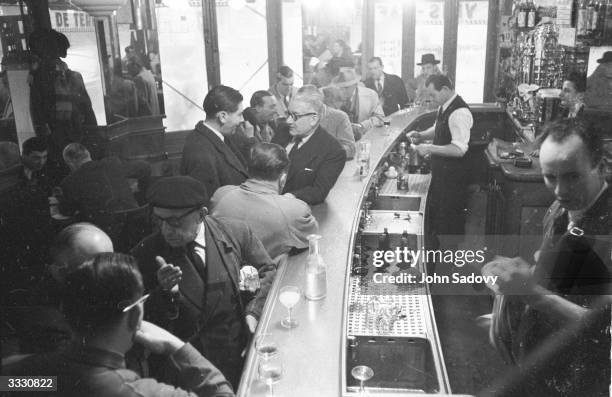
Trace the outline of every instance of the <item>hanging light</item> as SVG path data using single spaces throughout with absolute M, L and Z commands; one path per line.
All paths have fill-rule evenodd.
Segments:
M 115 11 L 122 7 L 126 2 L 126 0 L 71 0 L 72 4 L 94 17 L 102 17 L 109 16 Z

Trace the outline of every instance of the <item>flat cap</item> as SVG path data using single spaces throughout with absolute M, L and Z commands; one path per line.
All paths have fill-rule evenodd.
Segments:
M 151 206 L 170 209 L 182 209 L 193 208 L 201 206 L 208 206 L 209 202 L 208 192 L 203 184 L 197 180 L 189 176 L 173 176 L 171 177 L 165 177 L 156 182 L 148 189 L 147 196 L 147 201 Z

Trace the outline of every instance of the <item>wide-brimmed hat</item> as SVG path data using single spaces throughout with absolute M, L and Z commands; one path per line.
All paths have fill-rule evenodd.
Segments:
M 428 54 L 423 54 L 421 58 L 421 63 L 416 64 L 419 66 L 421 66 L 424 64 L 438 64 L 441 62 L 440 61 L 435 59 L 435 55 L 431 53 L 426 53 Z
M 612 51 L 606 51 L 601 58 L 596 61 L 599 63 L 611 63 L 612 61 Z

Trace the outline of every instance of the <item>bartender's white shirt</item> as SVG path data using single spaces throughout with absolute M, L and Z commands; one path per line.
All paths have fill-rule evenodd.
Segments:
M 462 155 L 466 153 L 468 149 L 468 145 L 470 138 L 470 132 L 473 125 L 473 118 L 469 109 L 465 108 L 459 108 L 452 112 L 449 117 L 448 122 L 451 135 L 451 143 L 457 146 L 462 151 Z M 449 100 L 442 105 L 443 113 L 457 96 L 456 92 Z

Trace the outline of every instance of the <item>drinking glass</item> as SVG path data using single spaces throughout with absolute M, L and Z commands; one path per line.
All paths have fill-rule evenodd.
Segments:
M 282 305 L 288 309 L 288 316 L 281 321 L 281 325 L 286 328 L 294 328 L 298 326 L 298 321 L 292 317 L 292 308 L 299 302 L 301 295 L 301 291 L 298 287 L 294 286 L 286 286 L 281 289 L 279 295 L 279 299 Z
M 270 358 L 266 360 L 261 361 L 258 366 L 258 373 L 261 381 L 267 384 L 269 389 L 269 395 L 274 395 L 273 384 L 277 383 L 282 377 L 283 371 L 282 363 L 280 357 L 276 356 Z
M 367 393 L 364 386 L 364 382 L 371 379 L 374 375 L 374 371 L 369 367 L 364 365 L 360 365 L 355 367 L 351 371 L 351 375 L 356 379 L 360 381 L 360 386 L 359 395 L 364 397 Z
M 277 354 L 278 350 L 278 346 L 271 333 L 262 333 L 257 336 L 255 340 L 255 347 L 258 354 L 264 361 L 269 359 Z

